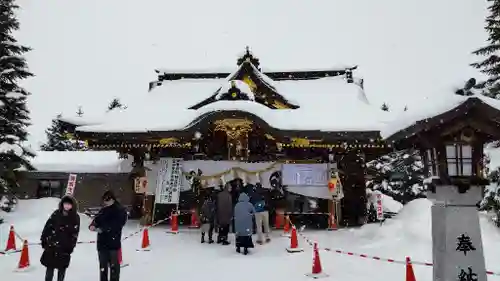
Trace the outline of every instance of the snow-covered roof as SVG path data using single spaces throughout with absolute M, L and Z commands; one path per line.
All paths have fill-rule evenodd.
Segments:
M 119 154 L 114 151 L 37 151 L 35 157 L 30 160 L 35 169 L 40 172 L 56 172 L 79 173 L 127 173 L 131 171 L 131 159 L 119 159 Z
M 278 92 L 301 107 L 297 109 L 272 109 L 252 101 L 228 101 L 222 100 L 204 106 L 197 110 L 187 109 L 192 105 L 213 95 L 223 84 L 227 84 L 227 79 L 185 79 L 170 81 L 163 81 L 161 85 L 134 102 L 129 104 L 127 109 L 119 112 L 111 112 L 103 116 L 101 124 L 77 127 L 79 131 L 96 132 L 132 132 L 163 131 L 184 129 L 196 118 L 206 113 L 221 110 L 244 111 L 258 116 L 274 128 L 292 130 L 354 131 L 376 131 L 381 129 L 386 113 L 369 103 L 362 89 L 356 84 L 346 82 L 345 78 L 340 76 L 311 80 L 299 80 L 269 81 Z
M 467 96 L 457 95 L 450 92 L 449 95 L 441 96 L 423 104 L 412 107 L 407 111 L 402 112 L 398 115 L 393 116 L 393 121 L 389 122 L 381 131 L 381 136 L 384 138 L 388 138 L 400 131 L 405 129 L 427 119 L 434 117 L 454 109 L 471 99 L 476 98 L 488 105 L 500 111 L 500 100 L 490 98 L 480 94 L 475 94 L 471 96 Z
M 290 5 L 290 1 L 284 0 L 246 2 L 233 0 L 205 1 L 146 0 L 139 5 L 137 0 L 76 1 L 22 1 L 19 16 L 21 28 L 17 34 L 19 41 L 33 48 L 26 56 L 29 66 L 35 76 L 22 82 L 32 94 L 28 100 L 33 124 L 30 128 L 30 142 L 35 146 L 45 140 L 45 130 L 60 111 L 72 114 L 81 104 L 86 116 L 105 109 L 110 101 L 117 95 L 126 106 L 137 96 L 143 97 L 148 84 L 157 75 L 151 70 L 163 66 L 174 70 L 202 68 L 209 69 L 226 68 L 233 69 L 237 54 L 248 44 L 259 58 L 264 71 L 269 68 L 283 70 L 327 67 L 353 63 L 359 66 L 358 73 L 365 77 L 365 89 L 373 105 L 379 105 L 386 101 L 392 110 L 414 106 L 418 99 L 439 95 L 441 87 L 448 85 L 456 79 L 466 79 L 477 75 L 477 71 L 468 65 L 475 60 L 469 52 L 485 43 L 484 19 L 488 1 L 425 0 L 411 1 L 411 13 L 407 13 L 409 2 L 392 0 L 374 1 L 297 1 Z M 220 17 L 213 15 L 237 6 L 241 12 L 229 12 Z M 48 94 L 51 98 L 49 107 L 47 102 Z M 136 19 L 132 25 L 130 18 Z

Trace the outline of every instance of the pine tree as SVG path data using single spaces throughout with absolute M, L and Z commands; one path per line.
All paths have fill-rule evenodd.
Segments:
M 46 130 L 47 142 L 41 146 L 41 150 L 46 151 L 72 151 L 85 150 L 85 147 L 83 143 L 77 140 L 70 139 L 67 131 L 63 127 L 59 119 L 62 115 L 58 115 L 57 118 L 52 120 L 52 125 Z
M 126 107 L 122 104 L 118 98 L 114 98 L 110 103 L 108 106 L 108 111 L 110 111 L 117 108 L 120 109 L 125 109 Z
M 498 227 L 500 227 L 500 167 L 496 167 L 494 170 L 489 173 L 488 178 L 490 180 L 490 184 L 485 187 L 483 200 L 479 204 L 480 210 L 489 212 L 494 213 L 496 217 L 495 221 Z
M 481 72 L 486 74 L 489 78 L 485 81 L 477 85 L 484 89 L 484 94 L 493 98 L 497 98 L 500 93 L 500 0 L 487 0 L 493 3 L 488 7 L 489 13 L 486 19 L 486 24 L 485 29 L 489 35 L 488 40 L 488 45 L 474 51 L 473 54 L 480 56 L 486 57 L 484 60 L 471 64 L 474 68 L 480 69 Z
M 28 69 L 26 59 L 22 56 L 31 49 L 30 48 L 19 44 L 12 34 L 15 31 L 19 29 L 19 23 L 15 16 L 15 11 L 20 8 L 14 3 L 14 0 L 0 0 L 0 113 L 0 177 L 4 179 L 7 184 L 12 187 L 17 186 L 14 170 L 23 166 L 29 169 L 33 168 L 26 157 L 35 155 L 30 149 L 22 146 L 22 143 L 28 139 L 27 127 L 30 123 L 29 111 L 26 106 L 26 99 L 31 94 L 19 85 L 20 80 L 28 78 L 34 75 Z
M 381 107 L 382 110 L 385 111 L 389 111 L 389 106 L 384 102 Z
M 423 181 L 425 177 L 424 172 L 424 166 L 417 150 L 403 150 L 388 154 L 367 163 L 367 173 L 372 179 L 367 182 L 367 187 L 373 190 L 379 190 L 383 193 L 394 198 L 398 202 L 405 204 L 414 199 L 425 197 L 425 188 Z

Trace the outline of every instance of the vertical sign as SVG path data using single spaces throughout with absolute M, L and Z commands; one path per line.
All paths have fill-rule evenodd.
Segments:
M 446 236 L 446 262 L 444 280 L 471 281 L 486 281 L 485 269 L 485 265 L 478 214 L 475 206 L 466 207 L 462 206 L 446 206 L 446 217 L 445 228 Z M 477 227 L 469 227 L 472 225 Z
M 182 159 L 173 158 L 160 159 L 160 168 L 157 175 L 157 189 L 155 199 L 155 203 L 162 204 L 178 204 L 179 202 L 181 185 L 182 171 Z
M 376 193 L 376 204 L 377 220 L 382 221 L 384 217 L 383 216 L 382 196 L 382 194 L 380 193 Z
M 66 191 L 65 195 L 69 195 L 73 196 L 74 195 L 74 191 L 76 186 L 77 174 L 69 174 Z

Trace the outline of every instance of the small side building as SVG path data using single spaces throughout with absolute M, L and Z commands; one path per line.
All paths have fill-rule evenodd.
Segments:
M 132 205 L 134 198 L 134 190 L 133 179 L 130 178 L 130 172 L 132 167 L 130 161 L 126 159 L 120 159 L 118 153 L 114 151 L 41 151 L 30 161 L 37 170 L 33 171 L 18 171 L 19 187 L 16 191 L 19 198 L 24 199 L 28 199 L 48 197 L 62 197 L 65 193 L 68 180 L 70 174 L 77 174 L 77 179 L 74 196 L 78 202 L 80 211 L 99 206 L 101 202 L 101 194 L 106 190 L 110 190 L 114 191 L 124 205 Z

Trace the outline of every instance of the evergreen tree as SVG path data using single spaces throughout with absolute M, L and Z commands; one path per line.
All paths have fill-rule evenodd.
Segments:
M 381 107 L 382 110 L 385 111 L 389 111 L 389 106 L 384 102 Z
M 118 98 L 114 98 L 110 103 L 108 106 L 108 111 L 110 111 L 117 108 L 120 109 L 125 109 L 126 107 L 122 104 Z
M 28 70 L 27 63 L 23 55 L 30 50 L 30 48 L 20 45 L 11 33 L 19 29 L 19 23 L 15 16 L 15 11 L 19 8 L 14 2 L 14 0 L 0 0 L 0 178 L 3 178 L 6 186 L 13 187 L 17 186 L 14 170 L 23 166 L 29 169 L 33 169 L 26 157 L 35 155 L 30 149 L 22 146 L 22 143 L 27 140 L 27 127 L 30 121 L 29 112 L 26 106 L 26 100 L 30 93 L 23 88 L 19 86 L 20 80 L 33 76 Z
M 495 219 L 496 223 L 500 228 L 500 167 L 496 167 L 494 170 L 489 173 L 488 178 L 490 180 L 490 184 L 485 187 L 483 200 L 481 201 L 479 206 L 481 211 L 487 211 L 495 214 L 496 218 Z
M 367 182 L 367 187 L 373 190 L 379 190 L 383 193 L 394 198 L 398 202 L 405 204 L 414 199 L 425 197 L 425 188 L 423 181 L 425 177 L 424 172 L 424 166 L 417 150 L 403 150 L 388 154 L 367 163 L 367 173 L 372 179 Z
M 67 131 L 63 127 L 59 119 L 62 115 L 58 115 L 57 118 L 52 120 L 52 125 L 46 130 L 47 142 L 41 146 L 41 150 L 46 151 L 70 151 L 85 150 L 85 145 L 81 142 L 77 140 L 74 140 L 68 137 L 69 135 Z
M 500 91 L 500 0 L 488 0 L 492 4 L 488 7 L 489 13 L 486 19 L 486 24 L 485 29 L 489 35 L 488 40 L 488 45 L 474 51 L 473 54 L 485 57 L 483 60 L 472 64 L 471 65 L 487 75 L 489 78 L 485 81 L 479 84 L 478 87 L 483 88 L 485 95 L 495 98 L 499 97 Z

